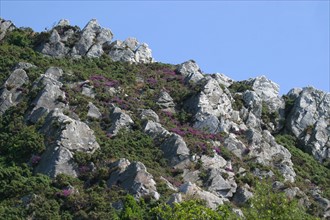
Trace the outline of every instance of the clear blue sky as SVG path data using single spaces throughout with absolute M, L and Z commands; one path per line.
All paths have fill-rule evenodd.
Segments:
M 135 37 L 141 42 L 146 42 L 152 50 L 154 58 L 158 61 L 168 63 L 177 64 L 193 58 L 205 73 L 223 73 L 236 80 L 241 80 L 261 75 L 265 75 L 280 85 L 282 94 L 288 92 L 291 88 L 311 85 L 319 89 L 329 92 L 330 88 L 329 57 L 329 1 L 28 1 L 0 0 L 1 4 L 0 16 L 6 19 L 11 20 L 18 26 L 32 27 L 36 31 L 43 31 L 46 27 L 50 28 L 61 18 L 69 19 L 72 25 L 77 25 L 83 28 L 91 18 L 97 18 L 101 26 L 110 28 L 114 34 L 114 38 L 122 40 L 130 36 Z

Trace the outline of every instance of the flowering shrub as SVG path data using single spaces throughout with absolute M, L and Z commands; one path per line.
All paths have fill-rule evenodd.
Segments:
M 37 165 L 40 161 L 41 160 L 41 156 L 37 155 L 32 155 L 31 160 L 30 158 L 31 163 L 33 166 Z
M 67 188 L 63 189 L 62 190 L 62 191 L 56 193 L 57 196 L 66 198 L 67 197 L 68 197 L 72 194 L 72 190 Z

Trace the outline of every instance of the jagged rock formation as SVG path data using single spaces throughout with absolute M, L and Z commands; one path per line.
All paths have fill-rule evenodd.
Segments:
M 45 142 L 46 150 L 41 157 L 40 163 L 38 165 L 35 169 L 35 171 L 45 174 L 51 177 L 54 177 L 61 173 L 77 177 L 78 168 L 73 159 L 74 152 L 80 152 L 93 153 L 99 146 L 94 135 L 94 133 L 85 123 L 71 118 L 63 114 L 63 112 L 57 108 L 48 114 L 48 115 L 43 126 L 40 131 L 46 138 Z
M 0 41 L 5 37 L 8 32 L 14 30 L 16 28 L 14 24 L 11 21 L 2 19 L 1 17 L 0 19 Z
M 16 68 L 11 74 L 4 84 L 0 89 L 0 115 L 1 115 L 6 112 L 9 108 L 18 104 L 22 97 L 22 94 L 24 90 L 23 87 L 28 81 L 29 79 L 24 69 L 22 68 Z
M 308 87 L 301 90 L 291 90 L 288 94 L 289 98 L 295 99 L 292 109 L 289 115 L 289 119 L 287 121 L 287 127 L 300 141 L 304 148 L 314 156 L 318 161 L 322 162 L 326 160 L 330 160 L 330 141 L 329 137 L 330 131 L 330 94 L 323 92 L 311 87 Z
M 268 179 L 274 190 L 284 192 L 290 200 L 298 198 L 300 203 L 307 207 L 318 205 L 321 217 L 328 218 L 330 203 L 324 181 L 318 171 L 316 177 L 303 173 L 299 168 L 304 165 L 294 148 L 297 140 L 300 147 L 315 157 L 321 163 L 329 167 L 330 157 L 330 127 L 329 123 L 330 95 L 311 87 L 291 90 L 286 96 L 279 97 L 279 86 L 264 76 L 237 82 L 223 74 L 204 74 L 195 61 L 190 60 L 176 66 L 154 62 L 148 45 L 139 43 L 135 38 L 113 41 L 113 33 L 108 29 L 102 28 L 94 18 L 82 29 L 71 26 L 67 20 L 62 20 L 49 31 L 33 35 L 37 44 L 29 47 L 41 52 L 33 54 L 44 61 L 34 60 L 34 64 L 20 62 L 6 71 L 0 91 L 0 122 L 8 120 L 7 110 L 20 104 L 21 115 L 17 130 L 11 128 L 17 124 L 8 126 L 1 124 L 0 129 L 7 128 L 16 137 L 22 128 L 29 130 L 29 134 L 43 136 L 45 144 L 39 152 L 33 148 L 22 152 L 27 155 L 23 160 L 37 173 L 42 173 L 54 178 L 61 173 L 80 178 L 86 188 L 105 188 L 104 193 L 120 187 L 137 198 L 160 200 L 163 195 L 169 205 L 191 199 L 205 200 L 207 206 L 214 209 L 225 202 L 231 202 L 240 207 L 245 207 L 247 202 L 257 194 L 253 182 Z M 6 34 L 15 28 L 11 22 L 0 20 L 0 40 L 11 46 Z M 86 70 L 70 66 L 85 60 L 77 60 L 82 57 L 96 58 L 102 56 L 101 60 L 86 59 Z M 45 66 L 45 60 L 54 65 L 66 61 L 65 56 L 71 59 L 62 67 Z M 243 218 L 244 208 L 235 210 Z M 278 137 L 289 136 L 284 142 L 278 141 Z M 6 153 L 6 148 L 0 146 L 1 153 Z M 38 75 L 44 68 L 48 68 L 44 74 Z M 32 161 L 33 156 L 41 160 Z
M 173 166 L 178 164 L 188 159 L 189 157 L 189 150 L 186 145 L 182 137 L 177 134 L 170 132 L 164 128 L 163 129 L 162 125 L 156 122 L 147 120 L 149 121 L 146 121 L 143 129 L 145 133 L 152 137 L 154 139 L 159 143 L 161 148 L 164 153 L 164 157 L 169 160 L 169 164 Z
M 63 74 L 63 70 L 59 68 L 55 67 L 50 67 L 45 73 L 38 81 L 35 85 L 36 88 L 42 88 L 35 99 L 32 104 L 34 107 L 31 112 L 27 118 L 28 121 L 35 123 L 42 117 L 46 116 L 50 111 L 56 108 L 63 109 L 67 107 L 65 100 L 66 96 L 64 91 L 61 90 L 62 84 L 59 80 Z
M 115 135 L 122 129 L 129 129 L 134 123 L 130 116 L 123 111 L 118 107 L 112 107 L 111 113 L 110 114 L 111 126 L 108 132 L 111 135 Z
M 124 41 L 117 40 L 110 44 L 108 48 L 108 55 L 115 61 L 122 61 L 132 63 L 148 63 L 153 62 L 152 54 L 151 51 L 146 43 L 140 43 L 134 38 L 128 38 Z
M 99 57 L 106 53 L 115 61 L 122 61 L 132 63 L 148 63 L 153 62 L 152 54 L 151 50 L 146 43 L 140 43 L 134 38 L 129 38 L 124 41 L 117 40 L 112 43 L 113 35 L 110 29 L 103 28 L 99 25 L 96 19 L 92 19 L 81 31 L 79 27 L 70 25 L 68 20 L 60 20 L 58 24 L 51 30 L 49 32 L 43 33 L 45 38 L 41 40 L 41 43 L 37 47 L 41 53 L 54 57 L 65 57 L 67 56 L 77 58 L 84 56 L 91 57 Z M 50 38 L 47 38 L 48 34 Z
M 118 185 L 122 187 L 137 198 L 148 196 L 150 196 L 155 199 L 158 200 L 160 196 L 156 188 L 156 183 L 154 180 L 152 174 L 148 173 L 146 168 L 144 164 L 140 162 L 134 162 L 130 163 L 127 159 L 123 158 L 110 165 L 110 169 L 111 171 L 109 179 L 107 183 L 110 188 L 113 185 Z

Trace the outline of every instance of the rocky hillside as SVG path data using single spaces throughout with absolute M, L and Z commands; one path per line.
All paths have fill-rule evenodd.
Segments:
M 113 34 L 110 29 L 102 28 L 94 18 L 83 29 L 70 25 L 67 20 L 62 20 L 49 31 L 38 33 L 29 28 L 17 28 L 12 22 L 0 19 L 0 214 L 0 219 L 232 219 L 330 219 L 330 94 L 311 87 L 292 89 L 287 95 L 279 96 L 279 85 L 262 76 L 241 81 L 236 81 L 220 73 L 204 74 L 196 62 L 191 60 L 175 65 L 156 62 L 148 45 L 133 38 L 113 41 Z

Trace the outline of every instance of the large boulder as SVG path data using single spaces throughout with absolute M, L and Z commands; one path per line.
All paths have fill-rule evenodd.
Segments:
M 152 54 L 151 50 L 148 46 L 148 45 L 144 43 L 140 44 L 137 40 L 136 38 L 128 38 L 124 41 L 117 40 L 110 44 L 108 48 L 109 52 L 108 55 L 115 61 L 120 61 L 132 63 L 149 63 L 153 62 Z
M 254 110 L 253 112 L 260 111 L 260 106 L 262 111 L 270 120 L 265 122 L 267 128 L 273 131 L 277 131 L 283 128 L 284 124 L 281 122 L 284 121 L 285 106 L 285 102 L 279 95 L 279 85 L 268 79 L 264 76 L 259 76 L 261 77 L 252 78 L 243 82 L 248 85 L 252 87 L 252 88 L 261 101 L 261 107 L 260 105 L 260 101 L 255 103 Z M 253 101 L 253 100 L 257 101 L 257 98 L 253 97 L 251 92 L 245 94 L 245 102 Z M 258 117 L 259 112 L 254 115 Z
M 62 69 L 55 67 L 50 67 L 39 79 L 35 85 L 35 89 L 38 88 L 42 88 L 42 90 L 38 93 L 37 97 L 33 100 L 32 104 L 34 107 L 28 116 L 27 120 L 33 123 L 35 123 L 42 117 L 47 115 L 51 111 L 57 108 L 63 109 L 68 107 L 64 100 L 66 97 L 65 92 L 61 90 L 62 84 L 59 80 L 63 73 Z
M 201 91 L 191 98 L 185 103 L 185 108 L 189 111 L 194 114 L 195 120 L 194 127 L 203 130 L 207 130 L 212 133 L 215 133 L 221 130 L 220 124 L 219 117 L 224 119 L 231 118 L 232 107 L 231 102 L 232 99 L 230 95 L 224 91 L 216 80 L 210 77 L 206 77 L 202 83 L 201 81 Z
M 293 95 L 291 91 L 290 96 L 297 96 L 287 121 L 287 126 L 288 130 L 292 132 L 295 137 L 297 137 L 301 144 L 305 150 L 313 155 L 318 161 L 322 162 L 330 159 L 330 125 L 329 121 L 330 115 L 330 93 L 326 93 L 311 87 L 307 87 L 295 95 Z
M 144 132 L 153 138 L 154 138 L 156 142 L 160 145 L 161 149 L 164 153 L 164 157 L 169 160 L 169 165 L 174 166 L 185 160 L 189 158 L 190 151 L 182 137 L 177 134 L 167 131 L 164 127 L 163 129 L 162 125 L 156 122 L 148 120 L 149 121 L 146 121 L 143 127 Z
M 101 27 L 98 23 L 96 19 L 90 20 L 83 30 L 76 26 L 70 26 L 69 21 L 62 19 L 53 29 L 48 32 L 41 33 L 45 36 L 49 35 L 49 38 L 41 39 L 40 45 L 37 47 L 40 52 L 46 55 L 57 57 L 71 56 L 77 58 L 82 56 L 93 57 L 100 57 L 104 52 L 103 48 L 110 43 L 113 37 L 111 30 Z
M 193 183 L 189 182 L 186 183 L 181 185 L 178 191 L 185 195 L 192 198 L 204 200 L 206 202 L 206 206 L 210 208 L 215 209 L 220 205 L 223 205 L 223 203 L 229 201 L 229 200 L 225 198 L 221 198 L 210 192 L 204 190 L 197 186 Z
M 110 29 L 102 28 L 98 23 L 96 19 L 91 19 L 88 23 L 84 28 L 81 33 L 80 38 L 73 48 L 71 54 L 75 56 L 82 56 L 86 55 L 88 57 L 99 57 L 104 53 L 103 48 L 103 44 L 108 43 L 106 42 L 111 42 L 113 35 Z
M 130 116 L 118 107 L 115 107 L 113 106 L 110 113 L 111 126 L 108 132 L 111 135 L 117 135 L 117 134 L 120 130 L 125 129 L 127 130 L 131 128 L 131 127 L 134 123 Z
M 175 103 L 174 104 L 173 99 L 166 91 L 162 90 L 159 95 L 158 99 L 157 99 L 156 103 L 160 108 L 165 109 L 171 111 L 171 110 L 174 111 Z
M 93 153 L 99 146 L 94 135 L 94 132 L 84 123 L 78 120 L 75 120 L 63 114 L 62 110 L 56 108 L 46 117 L 44 125 L 39 131 L 45 136 L 45 142 L 46 150 L 42 155 L 40 161 L 35 169 L 36 172 L 45 174 L 51 177 L 54 177 L 61 173 L 77 177 L 77 166 L 73 160 L 73 155 L 77 152 Z
M 186 83 L 190 82 L 194 82 L 195 83 L 204 78 L 204 76 L 198 65 L 195 61 L 191 60 L 189 60 L 179 65 L 179 66 L 176 70 L 179 74 L 185 77 L 185 81 Z
M 291 182 L 295 181 L 296 174 L 293 168 L 293 164 L 291 160 L 291 153 L 284 147 L 276 143 L 275 139 L 268 130 L 263 130 L 262 133 L 258 131 L 252 129 L 247 132 L 247 137 L 250 144 L 248 152 L 250 156 L 255 158 L 255 162 L 256 162 L 265 166 L 271 166 L 278 169 L 283 176 L 286 181 Z
M 16 28 L 14 24 L 11 21 L 2 19 L 1 17 L 0 19 L 0 41 L 5 37 L 8 32 L 14 30 Z
M 24 69 L 15 69 L 8 78 L 0 89 L 0 115 L 4 114 L 10 107 L 15 106 L 17 105 L 22 98 L 23 93 L 22 92 L 22 86 L 27 83 L 29 79 Z
M 155 199 L 158 200 L 160 196 L 158 192 L 157 193 L 156 183 L 154 180 L 152 174 L 148 173 L 146 168 L 144 164 L 140 162 L 134 162 L 130 163 L 127 159 L 123 158 L 110 165 L 110 176 L 107 183 L 109 187 L 114 186 L 112 185 L 117 185 L 123 188 L 131 194 L 136 198 L 147 197 L 145 196 L 150 196 Z

